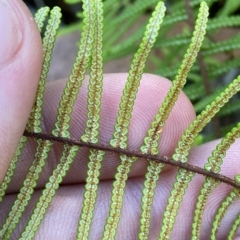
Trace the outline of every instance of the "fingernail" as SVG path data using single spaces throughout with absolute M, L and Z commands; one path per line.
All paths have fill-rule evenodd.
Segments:
M 16 5 L 11 6 L 9 0 L 0 0 L 0 31 L 1 29 L 0 38 L 0 63 L 1 65 L 5 64 L 11 60 L 14 57 L 21 45 L 22 39 L 22 28 L 19 21 L 18 17 L 15 12 L 16 8 Z

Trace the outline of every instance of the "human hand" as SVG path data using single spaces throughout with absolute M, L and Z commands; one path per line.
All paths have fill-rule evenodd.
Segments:
M 0 144 L 0 180 L 2 180 L 12 158 L 16 147 L 25 127 L 30 110 L 33 102 L 38 80 L 40 75 L 42 57 L 40 36 L 30 14 L 20 1 L 6 1 L 0 0 L 0 12 L 5 13 L 7 8 L 13 9 L 21 23 L 22 36 L 19 48 L 10 31 L 1 51 L 13 49 L 13 54 L 1 65 L 0 74 L 0 109 L 2 109 L 0 117 L 2 136 Z M 52 202 L 36 235 L 36 239 L 75 239 L 78 221 L 82 205 L 88 158 L 88 148 L 81 148 L 75 160 Z M 149 126 L 170 87 L 170 81 L 154 75 L 145 74 L 142 79 L 135 104 L 129 132 L 129 149 L 138 150 Z M 137 239 L 141 207 L 141 194 L 147 163 L 146 159 L 140 159 L 132 166 L 125 192 L 122 214 L 116 239 Z M 99 143 L 108 145 L 112 135 L 121 95 L 127 75 L 123 74 L 106 74 L 104 78 Z M 90 239 L 101 239 L 106 219 L 108 215 L 112 185 L 116 168 L 120 161 L 117 154 L 109 152 L 105 156 L 101 171 L 97 202 L 96 204 Z M 159 146 L 160 155 L 171 157 L 178 141 L 183 132 L 195 117 L 193 107 L 185 95 L 181 93 L 162 133 Z M 197 196 L 203 180 L 203 176 L 196 176 L 189 187 L 180 208 L 179 213 L 171 239 L 190 239 L 191 224 Z M 0 227 L 9 212 L 29 168 L 34 158 L 36 147 L 35 141 L 30 139 L 23 151 L 22 155 L 6 196 L 0 206 L 1 215 Z M 157 239 L 163 214 L 177 169 L 166 167 L 160 177 L 153 205 L 151 229 L 149 239 Z M 11 239 L 17 239 L 22 231 L 37 200 L 44 186 L 59 160 L 62 149 L 62 145 L 56 143 L 50 153 L 33 197 Z M 56 111 L 66 80 L 60 80 L 47 84 L 44 100 L 43 119 L 44 132 L 50 134 L 56 118 Z M 71 127 L 71 137 L 77 139 L 83 134 L 86 120 L 87 77 L 80 91 L 72 116 Z M 209 200 L 203 220 L 202 239 L 207 239 L 209 235 L 212 221 L 217 208 L 231 188 L 222 183 L 214 192 Z M 232 178 L 239 170 L 239 140 L 231 148 L 225 158 L 222 168 L 222 173 Z M 193 165 L 203 166 L 211 152 L 219 141 L 215 141 L 192 149 L 189 160 Z M 223 224 L 219 232 L 219 239 L 225 239 L 232 222 L 238 214 L 238 202 L 235 202 L 229 212 L 229 217 Z M 7 28 L 15 31 L 17 27 L 16 21 Z M 3 59 L 7 57 L 7 53 L 2 52 Z M 0 14 L 1 21 L 4 14 Z

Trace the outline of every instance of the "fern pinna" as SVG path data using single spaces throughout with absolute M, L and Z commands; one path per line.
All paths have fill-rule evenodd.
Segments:
M 60 185 L 67 174 L 78 152 L 85 148 L 89 148 L 88 167 L 85 183 L 84 199 L 74 234 L 76 239 L 90 239 L 96 208 L 100 173 L 106 152 L 118 153 L 119 162 L 112 188 L 112 195 L 104 227 L 101 231 L 102 235 L 93 239 L 112 239 L 116 238 L 124 200 L 124 195 L 128 177 L 135 163 L 141 159 L 146 159 L 148 164 L 142 189 L 141 203 L 141 212 L 139 216 L 138 239 L 152 239 L 150 235 L 152 222 L 152 208 L 156 188 L 159 184 L 159 178 L 164 166 L 169 165 L 177 167 L 177 172 L 166 206 L 158 232 L 158 239 L 172 239 L 171 234 L 176 224 L 179 211 L 184 195 L 196 173 L 202 174 L 205 178 L 197 198 L 195 210 L 190 217 L 192 222 L 192 230 L 187 239 L 201 239 L 201 228 L 207 201 L 212 191 L 219 185 L 224 183 L 232 186 L 231 190 L 219 206 L 214 218 L 209 238 L 218 239 L 221 224 L 227 211 L 236 200 L 240 198 L 240 178 L 238 172 L 233 180 L 220 174 L 222 164 L 227 151 L 240 135 L 240 124 L 236 125 L 222 140 L 212 152 L 203 168 L 187 163 L 192 145 L 201 130 L 240 89 L 240 76 L 235 79 L 220 93 L 205 108 L 189 126 L 182 135 L 172 156 L 163 156 L 159 152 L 159 141 L 169 116 L 187 79 L 202 44 L 207 29 L 219 23 L 211 21 L 207 28 L 208 10 L 207 2 L 201 2 L 192 38 L 187 40 L 190 44 L 177 73 L 168 92 L 143 139 L 139 150 L 128 150 L 129 140 L 129 125 L 147 57 L 153 46 L 164 18 L 166 7 L 162 1 L 157 4 L 147 26 L 141 43 L 133 59 L 122 95 L 112 137 L 108 145 L 99 144 L 100 115 L 102 102 L 103 74 L 103 23 L 107 24 L 103 18 L 103 4 L 101 0 L 83 0 L 83 27 L 77 56 L 71 74 L 66 83 L 57 111 L 56 121 L 51 134 L 44 134 L 41 123 L 45 83 L 56 36 L 60 23 L 61 14 L 60 8 L 56 7 L 51 10 L 43 40 L 43 62 L 42 71 L 36 96 L 25 131 L 4 179 L 0 186 L 0 202 L 4 200 L 4 196 L 13 176 L 23 148 L 29 138 L 34 138 L 36 142 L 36 153 L 31 165 L 20 190 L 6 219 L 1 219 L 0 239 L 15 239 L 14 231 L 20 223 L 25 210 L 31 202 L 36 186 L 51 150 L 55 142 L 59 142 L 63 145 L 59 162 L 51 174 L 23 230 L 17 239 L 34 239 L 37 232 Z M 70 130 L 72 113 L 88 67 L 90 72 L 87 102 L 87 118 L 84 132 L 77 140 L 72 138 Z M 41 8 L 34 17 L 40 32 L 44 22 L 49 13 L 49 8 Z M 240 224 L 240 211 L 229 230 L 228 239 L 234 239 Z M 217 45 L 204 52 L 217 51 Z

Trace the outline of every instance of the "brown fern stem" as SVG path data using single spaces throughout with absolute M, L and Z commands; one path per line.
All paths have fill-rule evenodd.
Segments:
M 57 137 L 47 134 L 38 133 L 34 133 L 26 131 L 24 131 L 24 136 L 38 139 L 49 140 L 66 144 L 79 146 L 82 147 L 86 147 L 98 150 L 101 150 L 115 153 L 127 155 L 127 156 L 140 158 L 162 163 L 167 164 L 171 166 L 181 168 L 194 173 L 200 174 L 206 177 L 207 176 L 236 188 L 240 189 L 240 184 L 239 184 L 232 179 L 220 174 L 208 171 L 202 168 L 188 163 L 184 163 L 176 161 L 166 156 L 157 156 L 149 154 L 144 154 L 139 152 L 135 150 L 123 149 L 118 148 L 114 148 L 108 145 L 96 144 L 88 143 L 84 142 L 71 138 L 67 138 Z

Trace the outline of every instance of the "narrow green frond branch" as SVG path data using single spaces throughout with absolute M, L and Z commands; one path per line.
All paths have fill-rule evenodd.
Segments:
M 79 49 L 72 71 L 71 75 L 70 75 L 65 87 L 59 104 L 57 117 L 55 125 L 52 134 L 55 136 L 70 137 L 69 129 L 70 125 L 70 116 L 72 112 L 74 103 L 75 103 L 78 94 L 87 69 L 89 64 L 89 62 L 92 52 L 92 46 L 95 21 L 94 8 L 91 0 L 84 0 L 83 3 L 83 10 L 84 8 L 83 14 L 84 16 L 82 33 L 80 41 Z
M 196 25 L 190 45 L 185 55 L 182 63 L 178 71 L 178 73 L 174 80 L 170 89 L 160 108 L 159 107 L 159 112 L 155 117 L 154 121 L 151 123 L 151 127 L 148 131 L 148 136 L 144 138 L 144 143 L 140 150 L 144 153 L 150 153 L 151 150 L 151 154 L 158 154 L 158 141 L 164 125 L 175 103 L 182 88 L 186 82 L 187 75 L 196 59 L 198 53 L 202 44 L 206 30 L 208 15 L 208 8 L 205 2 L 202 2 L 199 12 L 198 19 L 197 17 Z
M 3 180 L 0 184 L 0 202 L 1 202 L 4 195 L 14 173 L 19 157 L 27 139 L 23 136 L 20 140 L 19 146 L 18 147 L 12 160 L 5 176 Z M 41 33 L 44 23 L 44 22 L 49 13 L 50 9 L 49 7 L 46 7 L 39 9 L 36 13 L 34 18 L 38 28 Z M 35 102 L 36 102 L 33 106 L 31 111 L 34 112 L 36 108 L 37 102 L 41 104 L 38 108 L 38 116 L 34 116 L 34 119 L 41 117 L 41 112 L 42 102 L 41 97 L 43 97 L 43 93 L 44 89 L 43 85 L 42 87 L 40 86 L 45 84 L 41 81 L 38 86 L 37 94 Z M 59 13 L 59 8 L 58 8 L 53 11 L 51 16 L 50 19 L 53 18 L 55 19 L 48 22 L 50 23 L 47 23 L 53 25 L 51 26 L 56 26 L 55 24 L 51 24 L 51 21 L 55 21 L 56 19 L 54 18 L 59 18 L 61 17 Z M 26 129 L 26 130 L 30 131 L 34 129 L 35 130 L 34 126 Z M 41 77 L 42 77 L 44 71 L 46 72 L 47 68 L 44 69 L 44 66 L 42 70 Z M 45 39 L 44 37 L 45 41 L 48 36 L 46 36 L 47 33 L 50 34 L 48 30 L 45 34 Z M 46 42 L 42 44 L 46 47 Z M 52 49 L 54 47 L 53 46 L 54 42 L 52 45 Z M 38 132 L 42 132 L 40 131 L 35 131 Z M 46 50 L 46 48 L 43 51 Z
M 168 199 L 168 203 L 166 208 L 164 212 L 164 215 L 162 225 L 160 232 L 159 239 L 160 240 L 170 239 L 170 235 L 174 225 L 180 204 L 187 188 L 188 187 L 188 183 L 191 181 L 195 174 L 194 172 L 188 172 L 184 169 L 179 169 L 177 174 L 175 183 L 173 184 L 173 188 L 171 191 L 170 196 Z
M 103 8 L 101 0 L 91 0 L 95 10 L 93 13 L 95 15 L 95 23 L 92 48 L 92 54 L 91 67 L 89 83 L 88 90 L 88 109 L 85 133 L 80 139 L 84 142 L 98 143 L 98 133 L 100 116 L 101 104 L 101 97 L 103 81 L 103 71 L 102 48 L 102 40 L 103 30 L 102 32 L 103 26 Z
M 121 100 L 120 107 L 116 121 L 115 128 L 112 139 L 109 144 L 114 147 L 127 148 L 127 139 L 128 127 L 130 123 L 131 114 L 136 96 L 137 92 L 140 82 L 145 64 L 146 59 L 156 40 L 157 35 L 165 13 L 165 7 L 163 3 L 159 2 L 146 28 L 146 31 L 143 38 L 139 48 L 133 59 L 128 76 L 127 82 L 125 86 Z
M 98 134 L 101 104 L 101 97 L 103 81 L 103 62 L 102 57 L 103 15 L 103 5 L 101 0 L 93 0 L 92 3 L 94 7 L 95 22 L 94 31 L 91 66 L 90 77 L 88 89 L 88 109 L 85 133 L 81 138 L 82 142 L 98 143 Z M 77 239 L 88 239 L 92 221 L 97 194 L 101 164 L 104 157 L 105 152 L 91 149 L 89 155 L 88 169 L 85 187 L 84 199 L 80 219 L 78 224 L 78 228 Z
M 43 95 L 45 88 L 45 84 L 47 76 L 47 74 L 49 70 L 50 62 L 58 29 L 60 25 L 62 13 L 61 15 L 61 9 L 58 7 L 54 7 L 50 14 L 50 18 L 47 25 L 43 40 L 43 62 L 41 74 L 40 79 L 38 85 L 35 101 L 30 114 L 26 128 L 26 130 L 34 132 L 40 132 L 42 131 L 41 126 L 42 110 L 43 100 Z
M 218 209 L 216 216 L 215 214 L 214 220 L 212 224 L 211 233 L 211 240 L 216 240 L 217 235 L 219 227 L 220 227 L 222 220 L 226 213 L 230 205 L 236 200 L 240 197 L 240 189 L 235 189 L 237 188 L 233 189 L 221 204 L 219 208 Z
M 240 213 L 235 220 L 228 235 L 228 236 L 227 240 L 234 240 L 234 238 L 240 225 Z
M 22 136 L 20 140 L 20 142 L 15 152 L 15 154 L 12 160 L 3 180 L 0 184 L 0 202 L 1 202 L 5 194 L 12 177 L 15 171 L 17 162 L 18 162 L 20 156 L 23 148 L 27 139 L 25 136 Z
M 123 94 L 121 98 L 120 106 L 118 114 L 116 121 L 115 128 L 110 144 L 112 147 L 125 149 L 127 147 L 128 131 L 134 103 L 140 82 L 147 57 L 151 50 L 154 44 L 164 17 L 166 9 L 163 2 L 159 2 L 156 7 L 150 19 L 148 24 L 143 38 L 139 48 L 133 59 L 129 72 L 127 82 L 123 91 Z M 123 196 L 127 178 L 132 165 L 137 159 L 133 157 L 129 157 L 121 154 L 120 157 L 121 162 L 117 169 L 117 171 L 113 185 L 110 210 L 109 215 L 106 222 L 105 229 L 103 236 L 104 240 L 114 239 L 117 231 L 118 223 L 120 219 L 121 211 L 123 200 Z
M 183 135 L 180 140 L 173 156 L 173 160 L 185 163 L 188 161 L 187 157 L 192 144 L 197 135 L 202 129 L 220 109 L 222 107 L 228 102 L 230 98 L 240 90 L 240 76 L 232 82 L 211 104 L 206 107 L 206 110 L 201 111 L 203 112 L 192 122 Z M 160 239 L 164 239 L 168 238 L 174 225 L 176 216 L 186 188 L 188 187 L 188 183 L 193 179 L 194 174 L 188 174 L 188 177 L 184 176 L 187 170 L 179 169 L 176 177 L 176 181 L 174 184 L 170 194 L 170 198 L 168 200 L 168 204 L 164 213 L 163 223 L 160 235 Z
M 16 200 L 13 205 L 12 209 L 9 214 L 0 232 L 0 236 L 4 238 L 8 239 L 19 221 L 34 191 L 36 184 L 41 172 L 47 158 L 52 145 L 51 141 L 39 140 L 37 143 L 37 151 L 35 155 L 35 158 L 24 181 L 23 186 L 20 190 Z M 43 65 L 34 105 L 32 107 L 26 130 L 37 133 L 42 132 L 41 124 L 42 112 L 43 99 L 43 95 L 45 88 L 45 83 L 50 63 L 52 53 L 56 36 L 61 20 L 61 9 L 58 7 L 54 7 L 50 14 L 50 18 L 48 22 L 44 36 L 43 43 Z M 37 12 L 37 16 L 39 19 L 38 23 L 40 29 L 46 15 L 47 15 L 48 10 L 46 7 L 40 15 Z
M 152 208 L 152 204 L 156 186 L 157 186 L 157 182 L 159 179 L 160 174 L 165 164 L 161 163 L 160 165 L 158 162 L 153 161 L 149 161 L 148 167 L 147 168 L 147 172 L 145 176 L 144 187 L 142 191 L 142 200 L 141 198 L 142 206 L 142 210 L 141 212 L 140 223 L 139 240 L 145 240 L 149 239 L 148 237 L 150 230 L 151 212 Z
M 157 155 L 158 151 L 159 139 L 165 123 L 169 116 L 181 90 L 185 84 L 187 76 L 196 58 L 201 46 L 205 34 L 207 22 L 208 14 L 208 7 L 204 1 L 201 5 L 196 23 L 196 25 L 190 45 L 184 57 L 183 61 L 173 82 L 171 87 L 160 108 L 159 107 L 159 111 L 151 125 L 146 137 L 144 138 L 144 142 L 140 149 L 144 153 L 149 153 L 153 155 Z M 153 201 L 154 193 L 155 188 L 164 164 L 160 165 L 156 165 L 154 162 L 150 161 L 148 169 L 152 172 L 147 172 L 146 177 L 144 184 L 143 194 L 142 199 L 142 210 L 140 222 L 140 228 L 139 239 L 148 239 L 149 230 L 150 226 L 151 204 L 148 204 Z M 155 167 L 155 171 L 153 170 Z
M 43 7 L 39 9 L 36 13 L 34 17 L 36 23 L 39 30 L 39 32 L 41 32 L 44 25 L 44 22 L 46 18 L 47 17 L 50 10 L 50 8 L 46 6 L 47 7 Z
M 197 116 L 197 117 L 190 125 L 184 133 L 180 140 L 173 156 L 173 159 L 176 161 L 187 162 L 187 157 L 189 153 L 189 151 L 197 135 L 203 128 L 215 115 L 229 100 L 231 98 L 238 92 L 240 91 L 240 76 L 239 76 L 218 96 L 217 96 L 215 100 L 210 104 L 206 106 L 205 110 L 202 111 L 200 115 Z
M 129 157 L 126 155 L 120 155 L 121 164 L 117 167 L 117 172 L 115 175 L 115 179 L 113 183 L 113 187 L 111 199 L 110 212 L 106 222 L 105 228 L 104 226 L 103 240 L 114 239 L 117 232 L 118 223 L 120 219 L 122 205 L 123 203 L 123 199 L 124 191 L 128 177 L 128 172 L 129 174 L 132 164 L 136 161 L 136 157 Z
M 69 129 L 70 114 L 72 110 L 74 104 L 87 68 L 91 53 L 92 41 L 91 42 L 92 37 L 94 22 L 94 15 L 92 5 L 90 0 L 90 2 L 86 0 L 83 5 L 84 11 L 84 24 L 82 36 L 80 43 L 78 55 L 71 74 L 68 80 L 61 99 L 59 105 L 56 123 L 55 122 L 55 127 L 51 133 L 55 136 L 63 136 L 68 137 L 70 136 Z M 21 236 L 21 239 L 33 239 L 36 232 L 44 216 L 47 209 L 59 186 L 70 167 L 74 159 L 79 148 L 76 146 L 64 145 L 64 149 L 60 161 L 49 180 L 44 189 L 29 220 L 25 229 Z
M 227 151 L 229 148 L 235 141 L 240 135 L 240 123 L 235 127 L 222 139 L 221 143 L 218 144 L 216 148 L 212 153 L 212 154 L 213 155 L 208 158 L 208 163 L 205 164 L 204 167 L 207 171 L 218 173 L 220 172 L 222 163 Z M 197 200 L 197 202 L 194 214 L 194 218 L 192 226 L 192 237 L 196 239 L 200 239 L 200 229 L 202 221 L 202 219 L 205 207 L 208 197 L 213 190 L 214 189 L 221 183 L 219 182 L 214 179 L 206 177 Z
M 20 240 L 30 240 L 34 239 L 35 234 L 38 229 L 38 228 L 41 223 L 46 212 L 46 210 L 49 206 L 59 186 L 70 167 L 79 149 L 80 148 L 76 146 L 72 146 L 64 145 L 64 149 L 59 163 L 56 168 L 53 172 L 52 176 L 50 176 L 49 180 L 46 184 L 41 196 L 38 201 L 34 210 L 26 226 L 19 239 Z
M 4 239 L 9 239 L 12 233 L 19 221 L 26 207 L 27 206 L 37 184 L 37 181 L 44 165 L 45 165 L 45 161 L 51 148 L 52 144 L 52 142 L 48 140 L 43 140 L 39 139 L 38 141 L 37 139 L 37 149 L 34 160 L 28 172 L 18 195 L 17 194 L 17 199 L 15 200 L 11 210 L 0 231 L 0 238 L 2 237 Z
M 94 213 L 95 204 L 97 196 L 97 191 L 98 187 L 101 164 L 101 163 L 104 157 L 105 153 L 106 152 L 98 150 L 92 149 L 91 148 L 90 152 L 86 182 L 84 196 L 83 207 L 82 207 L 80 219 L 78 225 L 78 231 L 76 240 L 77 239 L 83 239 L 81 240 L 88 239 L 88 238 L 91 227 L 92 220 Z
M 10 184 L 12 179 L 24 146 L 29 137 L 34 138 L 35 154 L 21 187 L 14 195 L 16 198 L 9 212 L 3 209 L 5 218 L 1 220 L 0 239 L 7 240 L 12 239 L 24 223 L 24 230 L 17 237 L 21 240 L 33 240 L 61 183 L 68 172 L 80 148 L 88 148 L 89 152 L 87 164 L 88 168 L 81 212 L 78 221 L 78 226 L 74 233 L 77 240 L 88 240 L 94 227 L 92 223 L 96 213 L 95 209 L 98 193 L 102 163 L 106 152 L 120 156 L 113 184 L 109 213 L 100 237 L 104 240 L 112 240 L 116 238 L 124 199 L 125 190 L 129 174 L 134 163 L 140 158 L 145 160 L 148 165 L 144 183 L 142 187 L 141 211 L 138 240 L 149 240 L 152 218 L 152 208 L 155 192 L 163 167 L 167 165 L 178 168 L 163 217 L 159 236 L 160 240 L 171 239 L 171 235 L 185 192 L 196 173 L 205 177 L 197 199 L 192 226 L 192 239 L 201 239 L 200 235 L 205 207 L 208 203 L 208 198 L 214 189 L 221 183 L 229 184 L 233 189 L 218 207 L 212 226 L 210 240 L 216 240 L 220 225 L 231 205 L 240 198 L 240 174 L 236 174 L 234 180 L 220 174 L 221 166 L 226 153 L 240 135 L 240 123 L 230 131 L 231 126 L 215 128 L 215 116 L 222 109 L 218 117 L 222 117 L 236 112 L 240 109 L 239 100 L 232 99 L 230 103 L 225 105 L 240 89 L 240 75 L 226 88 L 217 86 L 217 90 L 212 93 L 209 80 L 215 85 L 214 81 L 221 75 L 240 67 L 239 60 L 235 55 L 235 49 L 240 47 L 240 33 L 229 37 L 223 41 L 216 42 L 214 31 L 221 27 L 240 26 L 240 17 L 230 15 L 240 4 L 237 0 L 226 1 L 218 14 L 210 19 L 210 23 L 207 27 L 208 9 L 216 0 L 191 0 L 177 1 L 168 8 L 158 0 L 126 0 L 122 1 L 110 0 L 67 0 L 67 2 L 82 2 L 83 12 L 77 14 L 83 21 L 61 31 L 67 33 L 77 26 L 82 28 L 77 56 L 58 105 L 56 120 L 51 133 L 45 135 L 42 128 L 42 113 L 46 79 L 61 18 L 61 8 L 56 7 L 50 12 L 49 7 L 41 8 L 35 15 L 35 22 L 40 33 L 44 28 L 42 70 L 35 98 L 25 130 L 4 178 L 0 185 L 0 204 L 7 191 L 11 194 Z M 155 43 L 156 52 L 150 60 L 149 68 L 158 68 L 157 73 L 168 78 L 174 78 L 172 85 L 152 121 L 139 149 L 128 149 L 129 128 L 138 91 L 148 56 Z M 111 140 L 107 146 L 99 142 L 103 80 L 103 61 L 135 53 L 122 94 Z M 192 82 L 186 89 L 187 96 L 193 103 L 197 113 L 201 112 L 185 131 L 177 145 L 172 156 L 159 156 L 159 139 L 187 78 Z M 211 119 L 214 123 L 215 133 L 228 132 L 214 150 L 203 168 L 188 163 L 188 155 L 196 138 Z M 76 139 L 71 138 L 70 127 L 73 108 L 88 69 L 90 74 L 88 87 L 87 112 L 84 133 Z M 56 167 L 52 171 L 34 208 L 29 214 L 28 207 L 33 197 L 37 184 L 55 142 L 60 146 L 61 154 Z M 173 37 L 165 38 L 179 21 L 185 21 L 183 31 Z M 228 239 L 234 239 L 240 224 L 240 215 L 238 215 L 231 227 Z M 143 13 L 155 4 L 156 6 L 150 19 L 141 18 Z M 222 61 L 212 55 L 227 51 L 228 60 Z M 127 35 L 138 19 L 142 20 L 137 29 L 131 36 Z M 186 46 L 187 50 L 180 65 L 179 58 Z M 159 53 L 165 57 L 159 66 Z M 203 39 L 207 30 L 213 31 L 208 33 L 203 44 Z M 30 216 L 25 223 L 25 214 Z M 6 196 L 3 203 L 7 202 L 9 197 Z M 28 153 L 27 145 L 23 153 Z M 209 135 L 202 141 L 208 141 Z M 208 96 L 200 99 L 207 92 Z M 197 15 L 196 24 L 193 17 Z M 198 16 L 197 9 L 200 4 Z M 163 18 L 167 12 L 164 23 Z M 142 37 L 138 50 L 137 47 Z
M 192 225 L 192 238 L 195 239 L 200 239 L 200 229 L 202 221 L 202 219 L 204 211 L 208 198 L 209 194 L 220 184 L 220 182 L 214 179 L 206 177 L 204 182 L 200 191 L 200 193 L 197 199 L 196 207 L 194 213 L 194 219 Z

